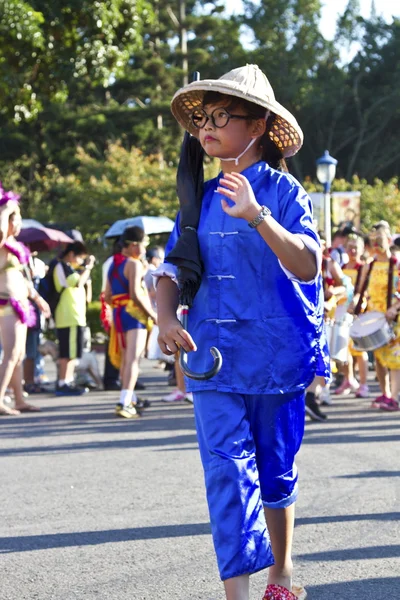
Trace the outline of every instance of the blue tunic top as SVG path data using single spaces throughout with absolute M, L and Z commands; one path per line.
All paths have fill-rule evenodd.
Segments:
M 286 275 L 276 256 L 255 229 L 251 229 L 245 220 L 229 216 L 221 208 L 222 195 L 216 192 L 221 175 L 205 184 L 198 234 L 204 269 L 201 285 L 189 314 L 188 329 L 198 347 L 197 352 L 188 353 L 188 365 L 193 371 L 203 372 L 209 369 L 212 363 L 209 347 L 215 345 L 223 355 L 223 365 L 218 375 L 207 381 L 186 380 L 189 391 L 212 390 L 250 394 L 265 394 L 288 393 L 306 388 L 317 374 L 329 375 L 329 361 L 323 351 L 323 297 L 322 280 L 320 274 L 312 282 L 302 282 Z M 292 176 L 272 169 L 264 162 L 257 162 L 242 172 L 251 184 L 258 203 L 269 207 L 275 220 L 291 233 L 308 236 L 320 244 L 312 222 L 312 204 L 306 192 Z M 179 216 L 166 248 L 166 255 L 172 249 L 179 235 Z

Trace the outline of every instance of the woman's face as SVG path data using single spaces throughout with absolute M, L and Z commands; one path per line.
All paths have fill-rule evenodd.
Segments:
M 391 240 L 388 233 L 383 227 L 376 230 L 372 230 L 370 234 L 370 240 L 373 251 L 379 254 L 386 254 L 390 247 Z
M 210 116 L 214 115 L 215 120 L 219 120 L 223 123 L 227 118 L 227 113 L 241 116 L 247 116 L 245 110 L 240 105 L 233 109 L 227 109 L 227 103 L 222 101 L 215 104 L 206 104 L 203 109 L 209 118 L 204 126 L 199 129 L 199 140 L 206 153 L 210 156 L 224 159 L 229 158 L 235 158 L 241 154 L 254 137 L 258 137 L 262 132 L 257 135 L 254 134 L 254 126 L 256 120 L 233 118 L 229 119 L 227 125 L 221 128 L 214 125 Z
M 126 255 L 132 258 L 144 258 L 146 254 L 146 249 L 149 244 L 149 240 L 146 236 L 142 241 L 138 242 L 131 242 L 125 249 Z
M 21 230 L 22 226 L 22 220 L 20 211 L 18 209 L 10 216 L 9 221 L 8 235 L 10 236 L 17 237 L 19 234 Z
M 73 255 L 72 259 L 70 262 L 71 267 L 75 269 L 79 269 L 84 264 L 86 257 L 86 255 Z
M 363 244 L 361 240 L 357 239 L 353 239 L 349 238 L 345 245 L 345 249 L 350 258 L 350 259 L 354 260 L 359 258 L 361 256 L 363 248 Z

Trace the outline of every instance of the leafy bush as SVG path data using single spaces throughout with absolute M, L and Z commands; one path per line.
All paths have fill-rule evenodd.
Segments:
M 87 325 L 90 327 L 92 339 L 96 334 L 104 333 L 101 323 L 100 318 L 101 305 L 100 301 L 93 301 L 88 305 L 87 312 Z

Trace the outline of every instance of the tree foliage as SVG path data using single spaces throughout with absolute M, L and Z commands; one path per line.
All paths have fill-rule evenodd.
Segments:
M 62 104 L 71 99 L 87 102 L 87 94 L 97 87 L 107 88 L 111 77 L 120 77 L 132 54 L 142 45 L 145 25 L 151 26 L 153 14 L 150 3 L 145 0 L 72 0 L 66 2 L 62 0 L 4 0 L 0 5 L 0 52 L 2 104 L 2 113 L 18 122 L 35 118 L 49 102 Z
M 202 77 L 212 78 L 247 62 L 259 64 L 271 81 L 278 100 L 295 114 L 305 134 L 303 150 L 289 161 L 289 168 L 299 180 L 314 179 L 315 160 L 327 148 L 338 160 L 338 180 L 345 179 L 349 190 L 362 185 L 364 220 L 367 225 L 381 212 L 397 227 L 396 194 L 400 161 L 400 19 L 387 24 L 374 11 L 367 20 L 359 15 L 358 0 L 350 0 L 338 20 L 334 41 L 326 40 L 319 29 L 322 0 L 244 0 L 243 15 L 227 14 L 224 0 L 174 0 L 3 0 L 0 5 L 0 178 L 23 191 L 25 213 L 47 221 L 75 220 L 92 240 L 101 235 L 108 222 L 135 212 L 172 214 L 175 206 L 175 172 L 182 135 L 169 110 L 171 97 L 193 70 L 199 70 Z M 187 33 L 187 57 L 184 41 Z M 369 200 L 375 193 L 378 201 Z
M 119 144 L 111 144 L 107 149 L 104 156 L 95 157 L 82 148 L 78 148 L 77 155 L 79 166 L 75 173 L 62 175 L 56 166 L 49 164 L 42 174 L 36 172 L 34 190 L 28 200 L 25 194 L 22 201 L 23 212 L 25 216 L 34 218 L 45 223 L 58 223 L 63 222 L 73 227 L 77 225 L 88 241 L 98 242 L 112 223 L 117 220 L 140 214 L 175 216 L 177 208 L 175 170 L 170 167 L 160 170 L 157 157 L 146 156 L 137 148 L 126 149 Z M 5 172 L 7 185 L 23 192 L 29 184 L 19 176 L 13 178 L 11 173 Z
M 360 216 L 361 229 L 364 233 L 368 233 L 373 225 L 382 219 L 387 221 L 390 224 L 393 231 L 400 232 L 400 202 L 399 179 L 395 177 L 386 182 L 376 178 L 372 183 L 355 175 L 349 182 L 344 179 L 335 179 L 333 183 L 332 192 L 360 191 L 360 202 L 361 213 Z M 304 183 L 305 189 L 309 192 L 322 192 L 323 190 L 321 185 L 308 179 Z

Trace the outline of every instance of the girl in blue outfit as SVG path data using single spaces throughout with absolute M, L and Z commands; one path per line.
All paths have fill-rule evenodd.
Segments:
M 158 270 L 157 298 L 160 347 L 167 354 L 173 354 L 182 346 L 188 353 L 188 367 L 200 373 L 210 368 L 209 346 L 216 345 L 223 357 L 223 365 L 218 375 L 206 381 L 187 380 L 187 389 L 193 392 L 197 433 L 204 472 L 213 538 L 221 577 L 224 583 L 227 600 L 249 600 L 249 574 L 270 567 L 264 600 L 290 600 L 307 595 L 292 587 L 292 564 L 291 553 L 294 522 L 294 505 L 298 492 L 295 458 L 303 438 L 305 413 L 304 392 L 317 373 L 328 376 L 329 362 L 323 353 L 323 296 L 320 272 L 321 256 L 318 237 L 313 227 L 311 202 L 303 188 L 285 169 L 284 158 L 295 154 L 302 146 L 303 134 L 294 117 L 276 101 L 268 80 L 256 65 L 247 65 L 230 72 L 219 79 L 193 82 L 177 92 L 172 100 L 172 112 L 180 124 L 199 140 L 208 155 L 221 159 L 223 173 L 205 184 L 198 235 L 204 269 L 201 285 L 189 314 L 188 331 L 184 330 L 176 316 L 178 293 L 175 267 L 168 263 L 168 254 L 180 234 L 178 219 L 166 249 L 166 261 Z

